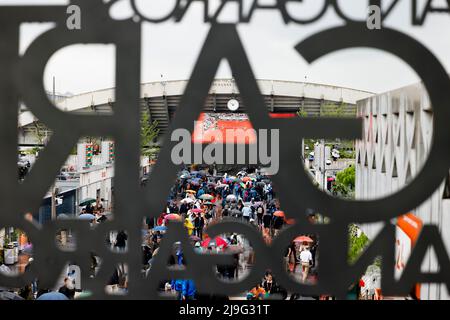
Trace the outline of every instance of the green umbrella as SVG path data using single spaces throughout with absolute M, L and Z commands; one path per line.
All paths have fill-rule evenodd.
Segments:
M 91 204 L 97 201 L 96 200 L 96 199 L 91 198 L 87 198 L 83 200 L 82 200 L 79 205 L 80 206 L 85 206 L 89 204 Z
M 211 200 L 215 198 L 211 195 L 209 194 L 208 194 L 204 194 L 200 196 L 199 199 L 206 200 Z

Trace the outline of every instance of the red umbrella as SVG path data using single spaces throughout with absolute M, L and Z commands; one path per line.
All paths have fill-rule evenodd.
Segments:
M 251 178 L 249 177 L 245 177 L 241 179 L 243 180 L 242 181 L 244 182 L 251 181 Z
M 282 211 L 278 210 L 280 211 L 275 211 L 273 215 L 277 217 L 283 217 L 284 219 L 285 215 L 284 211 Z
M 171 220 L 181 221 L 181 216 L 177 214 L 167 214 L 164 218 L 164 219 L 169 220 L 170 220 L 173 221 Z
M 291 225 L 295 224 L 295 219 L 290 218 L 292 219 L 288 219 L 284 220 L 286 221 L 286 224 Z
M 209 238 L 205 239 L 202 243 L 202 247 L 206 248 L 214 244 L 215 244 L 216 247 L 222 246 L 224 248 L 228 246 L 228 244 L 224 239 L 220 237 L 217 237 L 213 239 Z
M 202 211 L 202 209 L 191 209 L 191 212 L 196 213 L 201 213 Z
M 293 241 L 296 242 L 310 242 L 310 243 L 314 242 L 310 237 L 304 236 L 300 236 L 298 237 Z

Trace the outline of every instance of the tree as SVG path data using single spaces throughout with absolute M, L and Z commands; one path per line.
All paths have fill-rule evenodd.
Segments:
M 337 173 L 335 183 L 332 190 L 335 195 L 340 195 L 345 198 L 354 198 L 355 180 L 355 166 L 349 166 L 349 167 Z
M 320 115 L 323 117 L 333 117 L 338 118 L 347 117 L 346 110 L 346 105 L 345 103 L 341 103 L 337 105 L 329 103 L 330 104 L 325 104 L 321 105 L 320 110 Z
M 40 146 L 35 146 L 31 151 L 32 154 L 38 154 L 42 148 L 42 145 L 44 145 L 46 141 L 47 135 L 47 128 L 41 123 L 37 121 L 36 121 L 32 124 L 34 125 L 34 129 L 33 133 L 39 145 Z
M 307 117 L 308 115 L 308 114 L 305 110 L 303 106 L 302 106 L 297 113 L 298 116 L 303 117 Z
M 159 151 L 159 147 L 155 146 L 153 142 L 156 137 L 157 137 L 159 133 L 159 129 L 157 129 L 158 124 L 157 120 L 150 123 L 150 115 L 148 110 L 146 110 L 141 113 L 141 155 L 146 156 L 153 159 Z
M 353 224 L 349 226 L 349 243 L 348 260 L 350 264 L 352 264 L 356 262 L 362 253 L 369 244 L 369 241 L 368 237 L 355 225 Z

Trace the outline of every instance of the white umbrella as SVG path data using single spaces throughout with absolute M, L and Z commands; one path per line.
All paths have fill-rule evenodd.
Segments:
M 91 214 L 81 214 L 78 218 L 81 220 L 95 220 L 95 216 Z
M 232 194 L 231 194 L 227 196 L 226 199 L 227 201 L 231 201 L 236 200 L 236 196 Z
M 187 198 L 189 197 L 183 199 L 179 202 L 184 203 L 192 203 L 195 201 L 191 198 Z

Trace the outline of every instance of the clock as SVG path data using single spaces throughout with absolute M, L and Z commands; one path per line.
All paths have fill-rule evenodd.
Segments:
M 235 99 L 232 99 L 228 101 L 227 106 L 230 111 L 234 111 L 238 110 L 239 106 L 239 102 Z

